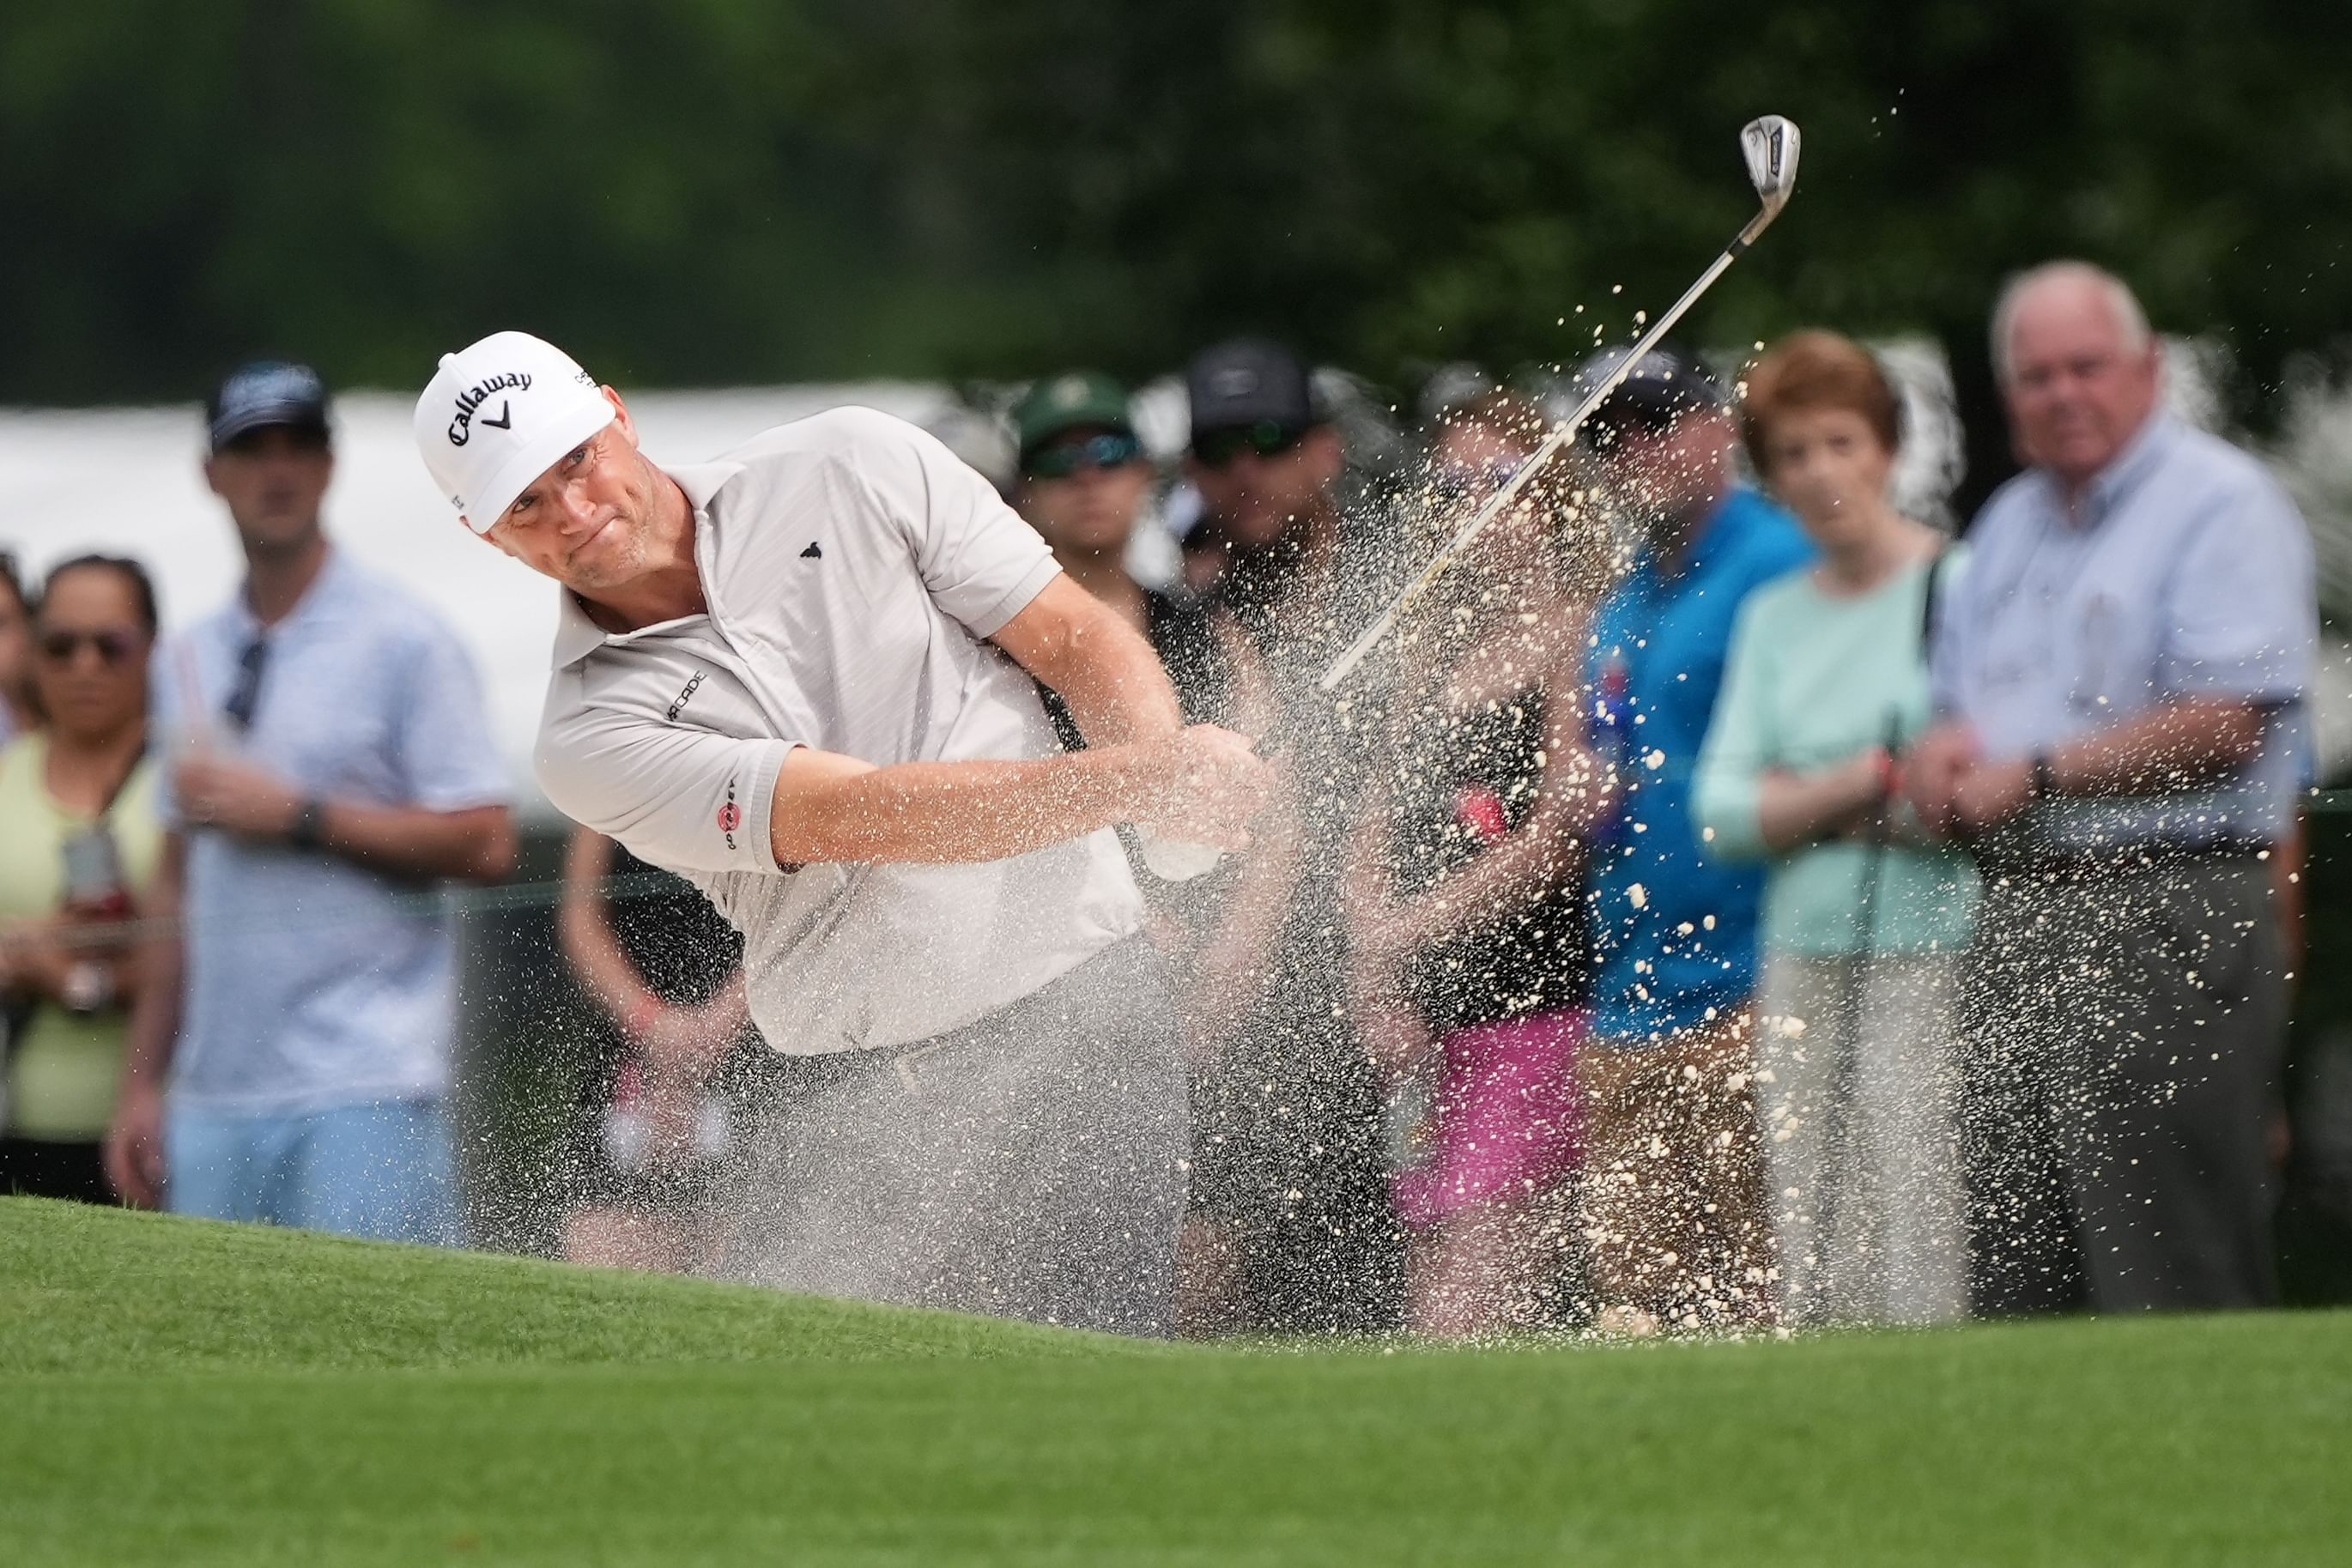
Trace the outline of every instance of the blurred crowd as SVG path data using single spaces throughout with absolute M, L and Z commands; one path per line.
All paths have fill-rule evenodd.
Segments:
M 1133 853 L 1159 946 L 1182 978 L 1192 1128 L 1177 1322 L 1188 1333 L 1408 1328 L 1443 1337 L 1570 1324 L 1624 1334 L 2034 1312 L 2260 1306 L 2276 1299 L 2271 1241 L 2317 631 L 2310 545 L 2291 501 L 2253 457 L 2164 412 L 2162 348 L 2120 279 L 2067 261 L 2012 279 L 1988 316 L 2019 474 L 1955 539 L 1893 503 L 1902 399 L 1873 353 L 1831 331 L 1797 332 L 1728 376 L 1670 346 L 1635 364 L 1554 459 L 1537 463 L 1562 412 L 1624 368 L 1618 349 L 1546 383 L 1433 386 L 1408 462 L 1363 463 L 1325 385 L 1273 340 L 1214 344 L 1187 367 L 1181 458 L 1155 461 L 1128 387 L 1083 369 L 1040 378 L 1008 408 L 1013 460 L 992 478 L 1075 580 L 1146 633 L 1192 719 L 1250 735 L 1282 779 L 1250 850 L 1202 879 L 1163 883 Z M 320 525 L 335 464 L 327 391 L 306 368 L 267 362 L 232 375 L 207 402 L 205 472 L 247 559 L 243 589 L 163 646 L 141 566 L 94 555 L 0 579 L 0 988 L 6 1057 L 0 1189 L 450 1245 L 467 1238 L 450 1108 L 458 965 L 444 887 L 508 877 L 518 840 L 475 673 L 434 610 L 346 559 Z M 582 1262 L 703 1271 L 727 1246 L 730 1183 L 764 1071 L 727 925 L 701 897 L 583 829 L 569 841 L 557 921 L 562 952 L 604 1031 L 567 1151 L 562 1251 Z M 1346 685 L 1321 689 L 1331 663 L 1465 522 L 1492 521 Z

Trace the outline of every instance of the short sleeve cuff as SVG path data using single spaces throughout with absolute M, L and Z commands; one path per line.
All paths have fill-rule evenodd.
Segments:
M 982 612 L 965 619 L 965 623 L 974 636 L 983 639 L 992 637 L 1038 597 L 1062 570 L 1058 562 L 1047 554 L 1019 579 L 1017 582 Z
M 718 829 L 732 869 L 772 873 L 780 870 L 772 848 L 772 819 L 776 785 L 783 762 L 799 743 L 783 740 L 765 741 L 749 758 L 740 791 L 732 779 L 719 810 Z M 737 821 L 730 827 L 730 807 Z

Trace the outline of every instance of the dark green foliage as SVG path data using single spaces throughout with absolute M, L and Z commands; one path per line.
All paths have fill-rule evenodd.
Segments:
M 2352 8 L 2333 0 L 1790 0 L 1763 8 L 1704 0 L 1213 0 L 1146 7 L 1045 0 L 486 0 L 26 1 L 0 9 L 1 399 L 30 402 L 194 394 L 220 362 L 262 348 L 312 356 L 341 383 L 416 384 L 438 350 L 486 328 L 520 324 L 559 337 L 615 380 L 673 384 L 877 374 L 1011 374 L 1081 360 L 1131 372 L 1164 368 L 1214 332 L 1267 327 L 1385 380 L 1463 356 L 1505 365 L 1561 359 L 1667 301 L 1748 210 L 1732 132 L 1757 111 L 1789 112 L 1808 133 L 1803 193 L 1770 242 L 1706 303 L 1694 335 L 1732 344 L 1806 321 L 1937 333 L 1956 350 L 1966 405 L 1982 406 L 1984 310 L 2002 273 L 2055 252 L 2087 253 L 2133 277 L 2167 329 L 2225 332 L 2240 364 L 2239 412 L 2262 417 L 2292 356 L 2338 352 L 2352 296 L 2344 191 L 2352 188 Z M 2000 456 L 1998 430 L 1977 430 L 1979 460 Z

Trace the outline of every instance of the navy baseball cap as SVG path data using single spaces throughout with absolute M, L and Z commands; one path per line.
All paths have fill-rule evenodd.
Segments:
M 322 380 L 310 367 L 285 361 L 264 361 L 248 363 L 230 374 L 208 398 L 205 412 L 210 444 L 215 453 L 243 435 L 265 428 L 284 427 L 313 434 L 322 441 L 329 437 L 329 399 Z
M 1638 429 L 1654 434 L 1665 432 L 1684 414 L 1697 410 L 1719 411 L 1727 405 L 1723 389 L 1697 361 L 1669 344 L 1662 343 L 1645 355 L 1631 372 L 1588 417 L 1585 429 L 1597 449 L 1606 449 L 1622 432 Z M 1572 374 L 1568 390 L 1571 399 L 1578 402 L 1613 373 L 1632 351 L 1627 346 L 1611 346 L 1592 355 Z
M 1186 381 L 1192 432 L 1196 442 L 1203 433 L 1265 425 L 1294 433 L 1322 423 L 1314 402 L 1307 371 L 1298 358 L 1280 345 L 1265 340 L 1244 338 L 1220 343 L 1199 353 L 1187 370 Z

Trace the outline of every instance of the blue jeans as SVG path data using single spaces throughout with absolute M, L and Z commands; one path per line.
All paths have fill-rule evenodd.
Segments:
M 173 1213 L 235 1221 L 268 1223 L 370 1239 L 451 1246 L 461 1240 L 454 1155 L 449 1123 L 439 1102 L 388 1101 L 293 1115 L 241 1115 L 169 1108 L 164 1130 L 168 1208 Z

